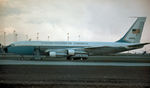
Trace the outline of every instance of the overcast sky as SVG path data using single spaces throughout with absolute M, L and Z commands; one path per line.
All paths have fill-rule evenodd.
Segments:
M 112 42 L 116 41 L 122 37 L 128 30 L 135 20 L 137 18 L 129 18 L 131 17 L 142 16 L 146 16 L 147 20 L 145 24 L 141 42 L 150 42 L 149 33 L 150 35 L 150 0 L 0 0 L 0 35 L 2 36 L 4 31 L 5 31 L 7 36 L 6 38 L 7 44 L 13 42 L 13 31 L 15 30 L 18 35 L 18 40 L 26 40 L 26 35 L 33 40 L 36 40 L 36 35 L 38 31 L 39 33 L 39 40 L 48 40 L 48 36 L 50 36 L 50 40 L 53 41 L 66 41 L 67 39 L 67 33 L 70 33 L 70 40 L 73 41 L 78 41 L 79 39 L 79 34 L 80 36 L 80 40 L 83 41 L 93 41 L 108 42 Z M 1 36 L 0 40 L 2 43 L 3 39 Z

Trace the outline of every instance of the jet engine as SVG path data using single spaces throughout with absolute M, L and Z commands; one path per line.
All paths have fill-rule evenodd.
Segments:
M 71 49 L 68 50 L 68 55 L 75 55 L 75 50 Z
M 63 57 L 68 55 L 65 53 L 60 52 L 56 52 L 52 51 L 53 52 L 49 52 L 49 56 L 52 57 Z
M 52 57 L 56 57 L 56 52 L 49 52 L 49 56 Z

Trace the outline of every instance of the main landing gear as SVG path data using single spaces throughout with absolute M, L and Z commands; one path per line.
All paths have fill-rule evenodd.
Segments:
M 85 57 L 75 57 L 69 56 L 68 55 L 67 60 L 87 60 L 89 58 Z

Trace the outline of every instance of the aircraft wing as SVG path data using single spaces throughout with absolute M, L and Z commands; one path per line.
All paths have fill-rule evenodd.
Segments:
M 120 46 L 92 46 L 80 48 L 72 48 L 58 49 L 48 49 L 44 51 L 47 53 L 52 57 L 61 56 L 65 56 L 69 55 L 73 56 L 80 55 L 92 55 L 93 53 L 98 55 L 101 54 L 108 54 L 120 52 L 122 51 L 134 49 L 141 48 L 145 45 L 148 44 L 150 44 L 150 43 L 141 43 L 137 44 L 134 44 L 130 45 L 132 44 Z
M 83 48 L 86 50 L 91 49 L 100 49 L 113 48 L 120 48 L 118 47 L 117 47 L 113 46 L 115 47 L 111 46 L 94 46 L 92 47 L 87 47 Z
M 138 43 L 140 44 L 128 45 L 128 47 L 143 47 L 145 45 L 150 44 L 150 43 Z
M 150 43 L 138 43 L 140 44 L 136 44 L 124 46 L 96 46 L 86 47 L 83 49 L 87 50 L 98 49 L 111 49 L 124 48 L 136 48 L 143 47 L 145 45 L 150 44 Z

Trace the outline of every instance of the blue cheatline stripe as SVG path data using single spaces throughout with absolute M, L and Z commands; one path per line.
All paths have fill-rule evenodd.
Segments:
M 34 51 L 34 48 L 37 47 L 37 46 L 15 46 L 13 47 L 9 47 L 8 49 L 8 53 L 12 53 L 24 55 L 33 55 Z M 58 49 L 71 48 L 82 48 L 86 46 L 38 46 L 39 47 L 41 51 L 42 49 L 44 53 L 44 50 L 49 49 Z
M 150 66 L 150 63 L 135 63 L 121 62 L 78 62 L 64 61 L 25 61 L 11 60 L 0 60 L 0 65 L 48 65 L 55 66 L 53 65 L 62 66 L 64 65 L 65 66 Z

